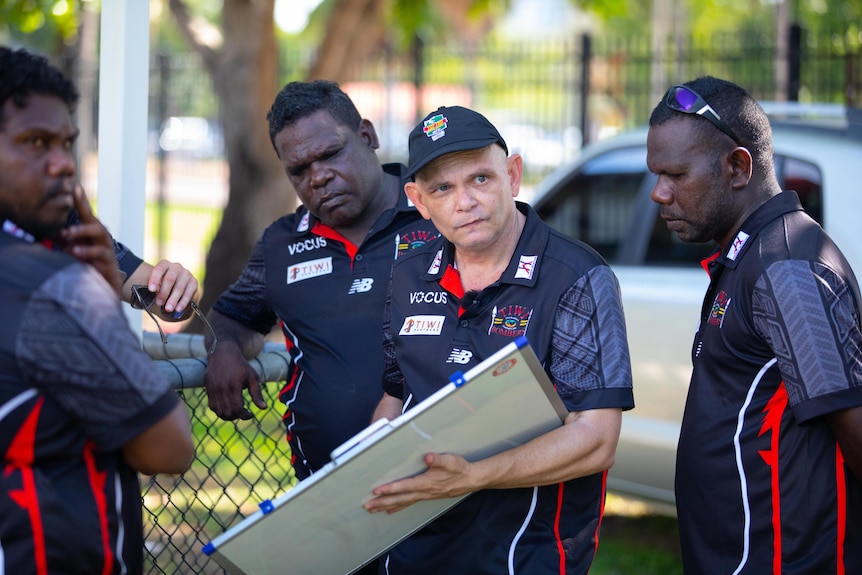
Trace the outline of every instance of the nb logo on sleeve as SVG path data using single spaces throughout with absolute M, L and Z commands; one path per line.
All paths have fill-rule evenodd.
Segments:
M 463 365 L 469 363 L 473 355 L 472 351 L 457 348 L 453 348 L 451 351 L 446 363 L 454 363 Z
M 358 278 L 353 280 L 353 282 L 349 290 L 348 295 L 358 293 L 362 293 L 370 291 L 372 287 L 374 280 L 373 278 Z

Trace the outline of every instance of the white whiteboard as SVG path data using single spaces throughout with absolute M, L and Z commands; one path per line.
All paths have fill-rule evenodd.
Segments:
M 380 555 L 460 501 L 463 497 L 419 502 L 394 514 L 368 512 L 361 506 L 370 499 L 373 487 L 424 471 L 423 456 L 430 452 L 456 452 L 472 462 L 515 446 L 562 425 L 567 412 L 526 339 L 522 336 L 464 374 L 456 373 L 441 390 L 393 421 L 380 420 L 334 451 L 332 462 L 275 500 L 262 502 L 260 510 L 205 545 L 204 552 L 233 575 L 289 575 L 349 574 Z

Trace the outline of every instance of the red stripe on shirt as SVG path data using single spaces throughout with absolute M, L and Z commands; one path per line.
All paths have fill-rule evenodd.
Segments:
M 110 543 L 109 526 L 107 507 L 106 486 L 107 473 L 97 469 L 94 453 L 96 449 L 95 445 L 92 441 L 88 441 L 84 448 L 82 456 L 86 467 L 95 505 L 97 509 L 103 552 L 103 562 L 102 575 L 110 575 L 113 567 L 113 554 Z
M 593 558 L 595 558 L 598 550 L 600 529 L 603 519 L 606 501 L 607 479 L 608 471 L 604 470 L 602 473 L 602 488 L 599 519 L 593 537 L 594 545 Z
M 836 441 L 836 471 L 837 527 L 837 540 L 836 571 L 836 575 L 845 575 L 844 554 L 844 549 L 846 533 L 846 510 L 847 500 L 845 466 L 845 462 L 843 454 L 840 447 Z
M 448 265 L 441 278 L 440 282 L 440 286 L 447 291 L 460 300 L 463 299 L 465 292 L 460 277 L 460 273 L 451 264 Z M 463 305 L 459 304 L 458 316 L 459 316 L 463 313 L 464 309 Z
M 561 482 L 558 485 L 557 507 L 554 522 L 554 535 L 560 558 L 560 574 L 565 575 L 566 571 L 566 556 L 560 532 L 560 522 L 563 504 L 563 499 L 565 484 Z
M 28 513 L 33 534 L 34 560 L 37 575 L 48 575 L 46 547 L 43 524 L 40 512 L 38 497 L 33 469 L 36 433 L 41 409 L 45 399 L 40 397 L 36 402 L 32 410 L 10 444 L 6 454 L 7 465 L 4 473 L 8 475 L 12 469 L 17 469 L 21 475 L 22 485 L 21 489 L 9 491 L 8 496 Z
M 779 444 L 781 423 L 788 404 L 788 398 L 784 382 L 781 383 L 763 409 L 764 417 L 759 436 L 771 432 L 769 451 L 759 451 L 760 455 L 770 468 L 771 474 L 773 545 L 773 574 L 781 575 L 782 565 L 782 537 L 779 464 Z

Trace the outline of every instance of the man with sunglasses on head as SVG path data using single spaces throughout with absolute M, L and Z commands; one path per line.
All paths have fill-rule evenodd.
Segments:
M 76 169 L 72 148 L 78 133 L 71 116 L 78 97 L 75 87 L 42 57 L 0 46 L 0 315 L 3 319 L 0 335 L 0 492 L 0 573 L 62 573 L 141 574 L 143 570 L 142 511 L 138 473 L 182 473 L 194 455 L 187 409 L 145 353 L 127 323 L 118 296 L 122 281 L 110 236 L 92 213 L 82 190 L 75 185 Z M 77 209 L 88 236 L 70 255 L 45 244 L 64 241 L 60 236 L 73 209 Z
M 686 573 L 761 574 L 862 573 L 862 338 L 859 285 L 847 261 L 823 229 L 804 212 L 796 192 L 781 190 L 773 169 L 771 124 L 761 107 L 742 87 L 707 76 L 670 89 L 650 115 L 646 165 L 658 178 L 651 195 L 667 224 L 685 242 L 717 242 L 716 252 L 702 262 L 710 277 L 692 350 L 693 368 L 677 452 L 676 497 L 684 567 Z

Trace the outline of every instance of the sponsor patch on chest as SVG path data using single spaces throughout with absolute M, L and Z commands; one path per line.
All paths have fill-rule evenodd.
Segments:
M 288 245 L 288 250 L 290 255 L 294 255 L 300 253 L 307 252 L 327 246 L 326 238 L 318 236 L 313 237 Z
M 331 274 L 333 270 L 332 261 L 332 257 L 327 257 L 308 261 L 295 264 L 288 267 L 287 272 L 286 283 L 290 284 L 320 276 Z
M 445 318 L 445 316 L 439 315 L 415 315 L 406 317 L 402 326 L 399 332 L 399 336 L 432 335 L 436 336 L 441 334 Z

